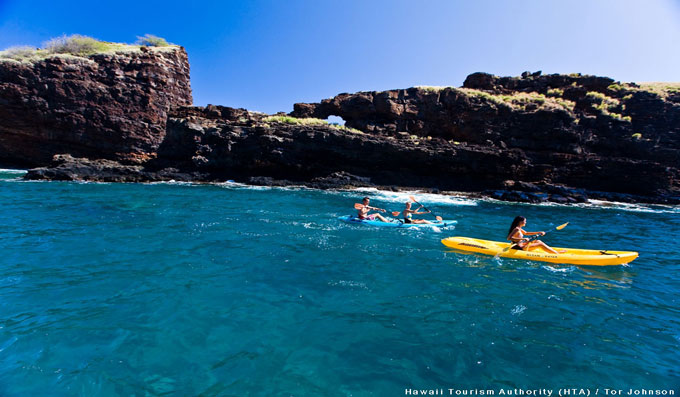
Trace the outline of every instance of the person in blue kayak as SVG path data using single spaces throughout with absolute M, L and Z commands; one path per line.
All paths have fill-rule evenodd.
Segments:
M 362 201 L 363 206 L 358 209 L 358 213 L 357 217 L 362 220 L 375 220 L 377 219 L 383 222 L 389 222 L 388 220 L 379 214 L 375 213 L 373 214 L 369 214 L 370 210 L 385 212 L 385 209 L 378 208 L 369 206 L 370 200 L 368 197 L 364 197 Z
M 432 222 L 422 219 L 413 219 L 412 215 L 420 215 L 430 213 L 429 209 L 425 212 L 417 212 L 424 207 L 421 204 L 420 207 L 415 210 L 411 210 L 411 202 L 406 202 L 404 211 L 402 212 L 404 220 L 404 223 L 409 224 L 413 223 L 414 224 L 431 224 Z
M 557 254 L 566 252 L 566 250 L 557 251 L 540 240 L 535 240 L 531 241 L 523 236 L 528 235 L 526 236 L 535 235 L 545 235 L 546 233 L 542 231 L 538 232 L 528 232 L 522 229 L 524 228 L 527 222 L 525 217 L 517 216 L 513 221 L 509 230 L 507 237 L 512 243 L 511 249 L 515 249 L 527 251 L 531 248 L 538 247 L 550 253 Z

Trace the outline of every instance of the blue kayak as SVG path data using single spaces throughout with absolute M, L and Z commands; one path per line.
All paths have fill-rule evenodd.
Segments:
M 351 215 L 343 216 L 337 218 L 341 221 L 352 224 L 361 224 L 379 227 L 398 228 L 438 227 L 440 228 L 453 226 L 458 222 L 455 220 L 441 220 L 443 221 L 430 220 L 431 224 L 408 224 L 404 223 L 400 220 L 395 220 L 391 222 L 384 222 L 377 220 L 363 220 Z

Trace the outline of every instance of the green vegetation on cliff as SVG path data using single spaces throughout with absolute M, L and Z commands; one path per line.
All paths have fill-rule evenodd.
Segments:
M 337 129 L 357 134 L 363 134 L 363 132 L 359 130 L 349 127 L 342 125 L 332 124 L 325 120 L 320 119 L 316 118 L 299 118 L 288 116 L 275 115 L 273 116 L 269 116 L 262 119 L 262 123 L 278 123 L 295 125 L 314 126 L 326 126 Z
M 39 61 L 54 56 L 87 58 L 92 55 L 99 54 L 110 54 L 140 51 L 142 47 L 155 47 L 161 49 L 165 47 L 174 48 L 166 40 L 159 37 L 147 34 L 143 37 L 138 37 L 138 44 L 132 45 L 131 44 L 107 42 L 95 39 L 91 37 L 80 35 L 63 36 L 51 39 L 43 43 L 43 48 L 36 48 L 28 46 L 16 46 L 8 48 L 0 52 L 0 61 L 33 62 Z
M 263 123 L 277 123 L 297 125 L 308 125 L 312 126 L 319 125 L 328 125 L 327 121 L 315 118 L 299 118 L 288 116 L 274 115 L 276 116 L 269 116 L 262 119 Z
M 447 86 L 416 86 L 415 88 L 431 93 L 438 93 L 445 89 L 455 89 L 455 87 Z
M 647 83 L 640 83 L 640 89 L 651 92 L 655 93 L 661 97 L 665 99 L 671 94 L 676 94 L 680 93 L 680 83 L 658 82 L 651 82 Z
M 600 111 L 604 115 L 622 121 L 632 122 L 632 118 L 629 116 L 624 116 L 617 112 L 623 112 L 625 109 L 625 104 L 621 104 L 620 100 L 616 98 L 613 98 L 599 92 L 587 92 L 586 97 L 590 99 L 594 108 Z M 612 88 L 612 84 L 607 89 L 620 91 L 621 89 Z
M 506 106 L 514 110 L 525 110 L 554 107 L 562 108 L 568 111 L 574 111 L 575 102 L 560 98 L 564 90 L 558 89 L 549 91 L 547 96 L 536 92 L 516 92 L 509 94 L 498 94 L 476 89 L 468 88 L 458 88 L 447 86 L 416 86 L 417 89 L 430 93 L 438 93 L 446 89 L 461 93 L 470 97 L 479 98 L 485 101 L 490 102 L 498 106 Z
M 550 97 L 562 97 L 564 94 L 564 90 L 559 88 L 556 88 L 552 89 L 548 89 L 546 95 Z
M 475 89 L 465 88 L 456 89 L 472 97 L 477 97 L 501 106 L 506 106 L 514 110 L 537 110 L 543 108 L 562 108 L 570 112 L 573 112 L 575 104 L 574 102 L 558 97 L 547 96 L 536 92 L 515 92 L 511 94 L 492 94 L 488 92 Z
M 147 34 L 144 36 L 138 36 L 137 44 L 142 46 L 157 47 L 164 47 L 172 45 L 163 38 L 151 34 Z
M 620 97 L 625 101 L 626 101 L 632 98 L 632 94 L 636 92 L 649 92 L 657 95 L 663 99 L 667 99 L 669 95 L 677 94 L 680 93 L 680 83 L 666 82 L 648 82 L 646 83 L 640 83 L 636 84 L 632 83 L 617 83 L 609 85 L 607 89 L 611 95 Z

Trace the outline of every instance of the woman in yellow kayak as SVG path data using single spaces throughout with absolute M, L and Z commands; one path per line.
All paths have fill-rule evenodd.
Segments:
M 517 249 L 527 251 L 534 247 L 538 247 L 550 253 L 556 254 L 565 253 L 566 250 L 557 251 L 540 240 L 531 241 L 523 236 L 528 235 L 545 235 L 546 233 L 542 231 L 538 232 L 528 232 L 522 229 L 526 224 L 526 218 L 518 215 L 513 221 L 508 233 L 507 239 L 511 241 L 513 245 L 510 249 Z

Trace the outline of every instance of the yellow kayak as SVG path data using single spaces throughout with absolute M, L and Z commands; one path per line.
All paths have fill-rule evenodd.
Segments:
M 460 251 L 479 253 L 495 256 L 500 253 L 499 257 L 539 261 L 560 264 L 588 265 L 593 266 L 605 266 L 626 264 L 632 261 L 638 257 L 638 252 L 596 250 L 592 250 L 552 247 L 556 250 L 565 250 L 568 252 L 561 254 L 553 254 L 545 251 L 539 247 L 535 247 L 528 251 L 510 249 L 503 252 L 511 243 L 507 243 L 463 237 L 449 237 L 440 241 L 447 247 Z

